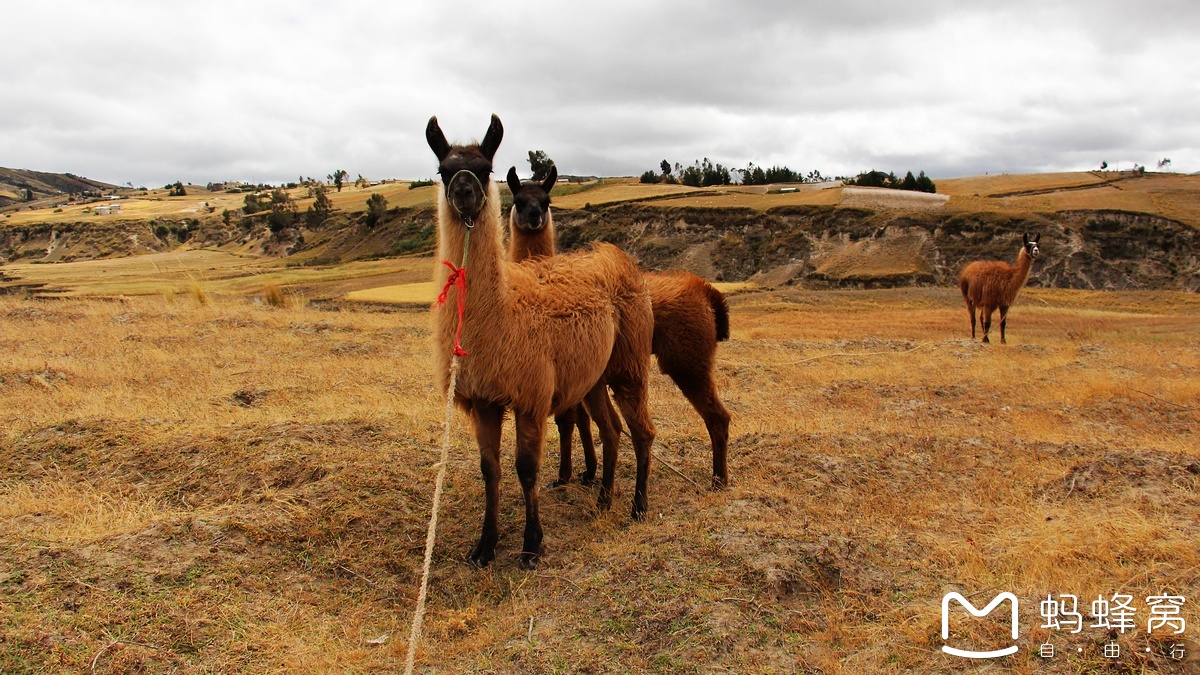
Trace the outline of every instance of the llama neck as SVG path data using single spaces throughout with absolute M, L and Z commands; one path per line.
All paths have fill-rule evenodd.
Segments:
M 486 208 L 474 220 L 470 236 L 466 262 L 468 291 L 465 305 L 468 318 L 473 314 L 472 308 L 488 307 L 485 313 L 492 314 L 495 308 L 503 306 L 507 291 L 507 276 L 504 268 L 499 209 L 500 198 L 495 183 L 489 182 Z M 439 190 L 438 205 L 439 241 L 437 271 L 435 275 L 436 288 L 443 288 L 451 270 L 439 261 L 448 261 L 457 266 L 462 265 L 467 228 L 449 206 L 443 192 Z M 455 306 L 457 289 L 450 289 L 444 309 Z M 444 311 L 441 315 L 447 317 L 457 317 L 454 311 Z
M 517 262 L 533 258 L 551 256 L 555 255 L 555 233 L 552 218 L 548 211 L 547 216 L 547 225 L 537 232 L 530 232 L 515 226 L 515 208 L 510 214 L 509 228 L 510 235 L 509 260 Z
M 1025 248 L 1022 248 L 1019 254 L 1018 259 L 1014 268 L 1014 278 L 1015 290 L 1018 290 L 1025 285 L 1030 274 L 1032 265 L 1032 259 Z

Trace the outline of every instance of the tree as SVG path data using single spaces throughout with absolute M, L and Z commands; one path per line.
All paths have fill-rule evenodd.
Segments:
M 274 189 L 271 194 L 270 212 L 268 216 L 268 226 L 273 233 L 277 233 L 294 225 L 296 210 L 296 205 L 288 193 L 281 189 Z
M 342 169 L 337 169 L 331 174 L 327 176 L 335 186 L 339 193 L 341 190 L 345 179 L 349 173 Z
M 660 164 L 661 173 L 663 177 L 667 177 L 671 176 L 672 170 L 671 164 L 665 158 Z
M 1159 160 L 1157 164 L 1157 168 L 1161 171 L 1165 168 L 1170 166 L 1172 162 L 1169 158 L 1164 158 Z
M 326 188 L 322 185 L 318 185 L 314 190 L 315 201 L 305 213 L 305 219 L 311 228 L 318 226 L 326 220 L 331 214 L 334 209 L 332 203 L 327 194 Z
M 180 181 L 176 181 L 175 183 L 169 186 L 169 196 L 186 196 L 186 191 L 183 185 Z
M 647 170 L 640 176 L 640 182 L 644 184 L 654 184 L 658 183 L 663 179 L 653 170 Z
M 917 177 L 917 190 L 922 192 L 931 193 L 936 193 L 936 187 L 932 180 L 927 176 L 922 169 Z
M 244 198 L 244 205 L 243 210 L 246 215 L 250 215 L 261 212 L 269 208 L 263 204 L 261 197 L 258 193 L 247 193 Z
M 536 151 L 528 151 L 528 159 L 532 173 L 531 180 L 540 182 L 544 180 L 549 174 L 550 167 L 555 163 L 547 156 L 545 152 L 540 150 Z
M 222 220 L 223 224 L 227 226 L 231 225 L 232 221 L 232 212 L 225 208 L 222 213 Z
M 1100 165 L 1100 170 L 1103 171 L 1107 169 L 1108 165 L 1107 161 L 1102 161 Z
M 374 193 L 366 200 L 367 211 L 366 212 L 366 223 L 368 227 L 373 228 L 385 218 L 387 209 L 387 200 L 382 194 Z
M 22 201 L 27 202 L 33 201 L 34 195 L 31 189 L 25 187 L 23 194 Z
M 366 188 L 370 186 L 370 182 L 361 175 L 363 174 L 359 174 L 355 182 L 355 186 L 361 188 Z

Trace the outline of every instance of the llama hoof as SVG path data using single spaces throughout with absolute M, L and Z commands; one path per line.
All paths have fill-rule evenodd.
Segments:
M 520 557 L 519 565 L 522 570 L 535 570 L 540 558 L 540 554 L 538 554 L 523 552 Z
M 479 569 L 486 568 L 495 557 L 494 550 L 485 551 L 480 547 L 477 546 L 468 557 L 468 561 L 474 566 Z
M 589 473 L 585 471 L 580 473 L 578 476 L 578 480 L 580 484 L 586 487 L 590 487 L 596 484 L 595 476 L 594 472 Z
M 981 341 L 983 343 L 990 343 L 989 339 L 985 336 Z
M 645 519 L 645 514 L 648 509 L 647 504 L 643 501 L 639 503 L 639 501 L 635 500 L 631 514 L 632 519 L 637 522 L 643 522 Z
M 597 501 L 597 509 L 602 512 L 610 510 L 612 503 L 612 496 L 611 491 L 605 490 L 602 485 Z
M 558 490 L 563 488 L 570 484 L 571 480 L 565 480 L 561 479 L 556 479 L 546 484 L 546 490 Z
M 719 476 L 713 475 L 711 483 L 711 489 L 715 491 L 719 491 L 727 489 L 729 485 L 727 478 L 723 478 Z

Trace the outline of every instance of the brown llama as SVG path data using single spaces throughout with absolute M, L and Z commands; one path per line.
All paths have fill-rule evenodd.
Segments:
M 1008 311 L 1028 279 L 1033 261 L 1039 254 L 1040 233 L 1031 238 L 1026 232 L 1023 236 L 1023 245 L 1015 265 L 1000 261 L 974 261 L 965 266 L 959 275 L 959 286 L 971 318 L 972 339 L 976 338 L 976 307 L 981 311 L 979 319 L 983 332 L 982 342 L 988 343 L 992 314 L 998 308 L 1000 313 L 1001 344 L 1006 344 L 1006 323 Z
M 653 304 L 654 328 L 652 348 L 662 372 L 670 377 L 704 420 L 711 440 L 713 463 L 712 487 L 719 489 L 729 484 L 727 457 L 729 414 L 720 400 L 714 378 L 716 344 L 729 338 L 728 307 L 723 294 L 701 278 L 688 272 L 675 271 L 663 274 L 649 273 L 644 274 Z M 552 166 L 548 178 L 541 183 L 521 183 L 513 166 L 505 178 L 515 198 L 510 215 L 510 259 L 517 261 L 555 255 L 554 229 L 549 194 L 557 179 L 557 170 Z M 579 407 L 556 418 L 560 436 L 560 468 L 556 486 L 571 481 L 571 424 L 579 424 L 585 457 L 585 470 L 579 477 L 584 484 L 594 480 L 596 461 L 590 438 L 590 428 L 586 411 Z
M 481 535 L 468 560 L 481 568 L 494 560 L 498 531 L 501 428 L 506 410 L 512 410 L 516 421 L 516 471 L 523 490 L 526 518 L 520 564 L 527 569 L 535 566 L 542 551 L 543 534 L 538 511 L 537 476 L 543 454 L 546 418 L 585 402 L 600 426 L 604 467 L 598 506 L 603 510 L 611 504 L 619 428 L 604 386 L 611 387 L 629 429 L 638 463 L 632 513 L 639 520 L 646 512 L 650 452 L 655 432 L 647 407 L 649 364 L 653 327 L 650 299 L 639 269 L 620 249 L 598 244 L 588 252 L 520 265 L 504 261 L 499 192 L 491 177 L 493 158 L 503 136 L 501 121 L 494 114 L 484 139 L 480 144 L 450 145 L 434 117 L 427 125 L 426 138 L 438 161 L 443 187 L 438 196 L 438 259 L 456 264 L 465 258 L 466 286 L 461 326 L 457 307 L 459 288 L 451 282 L 450 266 L 436 263 L 435 283 L 446 290 L 445 302 L 432 309 L 436 385 L 445 393 L 460 328 L 462 350 L 454 403 L 469 415 L 479 448 L 487 503 Z

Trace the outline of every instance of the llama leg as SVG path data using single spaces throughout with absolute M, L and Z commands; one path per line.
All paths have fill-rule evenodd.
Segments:
M 526 518 L 522 551 L 520 558 L 520 566 L 525 569 L 534 568 L 543 552 L 542 541 L 543 535 L 538 508 L 538 494 L 537 477 L 544 449 L 545 415 L 518 413 L 516 417 L 517 437 L 516 469 L 524 494 Z
M 1002 344 L 1006 344 L 1006 320 L 1009 307 L 1005 306 L 1000 306 L 1000 320 L 1001 342 Z
M 498 509 L 500 474 L 500 442 L 504 407 L 490 403 L 472 402 L 470 413 L 480 453 L 480 463 L 482 475 L 485 485 L 486 505 L 482 531 L 478 544 L 468 557 L 469 561 L 479 568 L 485 567 L 495 558 L 495 549 L 498 539 Z
M 558 478 L 547 485 L 548 489 L 555 489 L 570 484 L 572 476 L 572 435 L 577 419 L 577 408 L 572 409 L 554 418 L 558 430 L 560 443 L 560 460 Z
M 585 469 L 579 476 L 580 484 L 591 486 L 595 481 L 597 462 L 591 427 L 591 420 L 584 405 L 576 407 L 576 423 L 584 453 Z
M 704 420 L 712 445 L 712 462 L 713 466 L 712 489 L 723 489 L 729 485 L 727 460 L 728 431 L 730 415 L 719 398 L 713 374 L 710 370 L 692 377 L 672 377 L 681 391 Z
M 599 510 L 606 510 L 611 508 L 620 431 L 621 427 L 609 396 L 606 386 L 603 381 L 591 389 L 585 398 L 585 402 L 591 415 L 595 420 L 599 429 L 602 447 L 603 471 L 597 505 Z
M 632 511 L 632 518 L 637 521 L 643 520 L 648 507 L 648 482 L 652 447 L 656 431 L 647 406 L 647 394 L 648 384 L 645 379 L 637 383 L 620 383 L 613 387 L 618 406 L 629 428 L 637 463 L 637 476 Z
M 982 306 L 980 314 L 980 322 L 983 334 L 982 341 L 984 343 L 990 343 L 989 336 L 992 315 L 994 311 L 994 308 L 987 306 Z
M 976 338 L 976 309 L 974 304 L 968 301 L 967 306 L 971 321 L 971 338 L 974 339 Z

